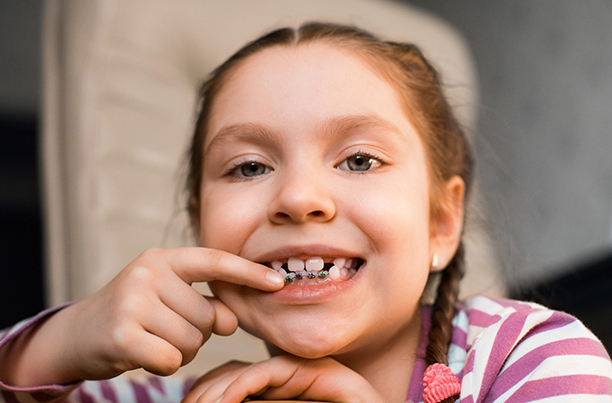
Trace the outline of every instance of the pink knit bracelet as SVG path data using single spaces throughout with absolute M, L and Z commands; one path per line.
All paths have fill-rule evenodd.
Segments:
M 438 403 L 448 398 L 456 397 L 460 394 L 461 386 L 460 380 L 453 374 L 449 367 L 443 364 L 436 363 L 429 366 L 426 370 L 423 377 L 423 382 L 424 390 L 423 395 L 424 403 Z

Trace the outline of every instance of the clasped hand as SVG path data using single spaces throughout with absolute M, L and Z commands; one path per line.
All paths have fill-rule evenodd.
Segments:
M 240 403 L 246 398 L 277 401 L 285 399 L 350 403 L 382 403 L 383 399 L 364 377 L 331 358 L 306 359 L 288 355 L 279 355 L 265 361 L 254 364 L 239 362 L 231 362 L 214 370 L 199 378 L 184 399 L 182 403 Z

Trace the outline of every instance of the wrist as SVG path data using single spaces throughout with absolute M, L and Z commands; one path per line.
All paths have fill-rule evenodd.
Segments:
M 9 331 L 9 335 L 0 342 L 0 380 L 5 386 L 18 389 L 42 387 L 46 385 L 70 384 L 79 380 L 63 374 L 62 367 L 65 365 L 60 358 L 64 349 L 65 338 L 59 333 L 58 316 L 62 316 L 65 305 L 45 311 L 25 323 L 15 326 L 19 330 Z

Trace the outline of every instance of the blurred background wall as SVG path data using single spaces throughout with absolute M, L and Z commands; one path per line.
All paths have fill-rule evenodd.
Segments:
M 479 122 L 474 146 L 479 157 L 478 174 L 482 183 L 492 235 L 505 280 L 515 294 L 534 298 L 552 288 L 559 290 L 557 300 L 578 300 L 582 307 L 567 307 L 582 318 L 588 318 L 589 313 L 601 316 L 610 310 L 607 296 L 612 288 L 610 276 L 612 249 L 612 112 L 612 3 L 605 0 L 578 2 L 571 0 L 519 0 L 511 2 L 479 0 L 463 1 L 431 0 L 403 0 L 441 16 L 463 33 L 471 45 L 479 73 L 480 87 Z M 37 168 L 37 124 L 39 120 L 40 74 L 40 44 L 42 0 L 0 0 L 0 257 L 0 328 L 43 308 L 41 223 Z

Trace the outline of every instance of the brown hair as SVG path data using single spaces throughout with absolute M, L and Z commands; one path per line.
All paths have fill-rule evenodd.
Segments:
M 353 27 L 324 23 L 306 23 L 297 30 L 288 28 L 276 30 L 246 45 L 213 72 L 201 88 L 200 97 L 200 109 L 190 152 L 190 169 L 186 183 L 189 196 L 188 206 L 193 224 L 197 227 L 199 219 L 200 192 L 203 164 L 203 146 L 212 105 L 216 95 L 237 66 L 254 53 L 273 46 L 293 46 L 314 42 L 328 43 L 346 50 L 360 57 L 395 88 L 403 101 L 406 114 L 417 130 L 424 144 L 429 166 L 431 189 L 431 219 L 436 217 L 444 200 L 445 183 L 456 174 L 463 179 L 467 190 L 471 182 L 472 160 L 466 140 L 443 94 L 439 78 L 435 70 L 424 57 L 420 50 L 414 45 L 381 40 L 369 33 Z M 442 274 L 434 304 L 428 345 L 425 358 L 428 364 L 439 363 L 447 364 L 447 354 L 459 284 L 464 271 L 463 248 L 461 243 L 455 255 Z

